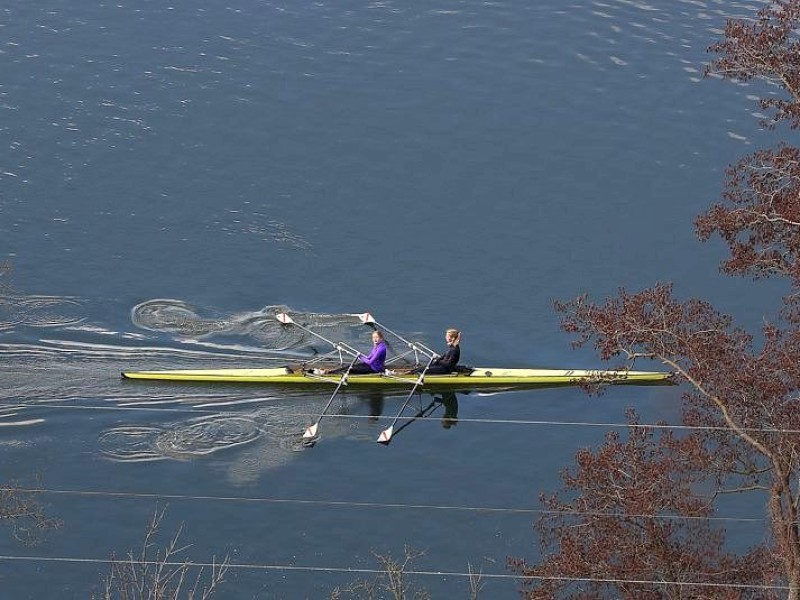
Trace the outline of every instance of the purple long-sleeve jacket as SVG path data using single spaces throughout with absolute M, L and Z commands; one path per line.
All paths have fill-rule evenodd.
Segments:
M 387 347 L 385 341 L 381 341 L 375 345 L 368 356 L 359 353 L 359 361 L 369 366 L 372 371 L 379 373 L 383 372 L 384 368 L 387 351 Z

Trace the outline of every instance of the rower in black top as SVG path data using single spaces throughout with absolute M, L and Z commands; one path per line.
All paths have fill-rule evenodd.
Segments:
M 445 336 L 447 347 L 443 355 L 433 361 L 425 374 L 447 374 L 455 371 L 460 358 L 460 350 L 461 332 L 456 329 L 448 329 Z

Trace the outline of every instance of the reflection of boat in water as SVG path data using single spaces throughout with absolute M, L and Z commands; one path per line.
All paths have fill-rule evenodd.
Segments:
M 638 385 L 667 384 L 671 381 L 671 373 L 649 371 L 552 369 L 517 369 L 485 367 L 477 367 L 443 375 L 425 374 L 420 387 L 455 390 L 462 390 L 486 388 L 519 388 L 598 383 Z M 279 386 L 327 386 L 339 384 L 341 378 L 299 369 L 279 368 L 228 368 L 151 371 L 127 371 L 122 373 L 123 378 L 140 380 L 186 382 L 249 383 L 269 384 Z M 356 387 L 412 387 L 419 378 L 418 374 L 388 371 L 382 374 L 348 375 L 345 385 Z
M 449 429 L 458 423 L 458 405 L 457 394 L 452 391 L 445 391 L 443 392 L 434 394 L 430 402 L 426 405 L 419 408 L 415 414 L 406 416 L 403 424 L 393 429 L 392 435 L 396 435 L 401 431 L 412 423 L 418 420 L 429 418 L 441 407 L 444 411 L 441 418 L 441 424 L 443 428 Z M 383 395 L 380 392 L 370 395 L 366 398 L 369 403 L 371 420 L 377 420 L 382 415 L 383 405 Z
M 455 393 L 451 392 L 445 392 L 441 395 L 440 401 L 444 407 L 444 413 L 441 420 L 442 428 L 449 429 L 458 423 L 458 401 Z

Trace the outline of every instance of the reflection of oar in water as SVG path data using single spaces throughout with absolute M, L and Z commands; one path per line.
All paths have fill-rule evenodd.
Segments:
M 388 428 L 383 430 L 376 441 L 385 445 L 390 443 L 393 433 L 394 426 L 402 414 L 418 387 L 424 383 L 424 377 L 426 373 L 435 360 L 437 356 L 435 353 L 431 355 L 427 364 L 421 373 L 420 373 L 400 410 Z
M 334 391 L 325 407 L 316 422 L 305 429 L 302 438 L 307 439 L 317 438 L 319 423 L 330 407 L 334 399 L 343 385 L 347 385 L 347 379 L 350 372 L 354 365 L 358 362 L 359 352 L 351 347 L 341 342 L 334 342 L 307 328 L 297 323 L 286 313 L 281 313 L 276 315 L 276 319 L 282 323 L 294 325 L 304 331 L 328 343 L 335 349 L 350 355 L 353 357 L 347 368 L 341 375 Z
M 431 413 L 437 408 L 439 403 L 435 397 L 428 405 L 420 409 L 416 414 L 409 418 L 406 422 L 401 425 L 393 432 L 393 436 L 397 435 L 406 427 L 418 419 L 427 417 L 429 412 Z

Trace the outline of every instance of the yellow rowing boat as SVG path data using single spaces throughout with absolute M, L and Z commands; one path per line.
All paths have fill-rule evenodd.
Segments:
M 584 383 L 599 382 L 614 384 L 667 384 L 671 382 L 671 373 L 654 371 L 551 369 L 533 369 L 476 367 L 449 374 L 425 374 L 420 386 L 424 388 L 451 388 L 466 389 L 486 387 L 530 387 L 554 385 L 579 385 Z M 126 379 L 155 381 L 249 383 L 284 385 L 337 385 L 342 376 L 285 368 L 227 368 L 221 369 L 160 370 L 148 371 L 126 371 L 121 374 Z M 414 386 L 420 378 L 418 374 L 387 371 L 382 374 L 370 374 L 364 375 L 348 374 L 344 385 L 361 387 Z

